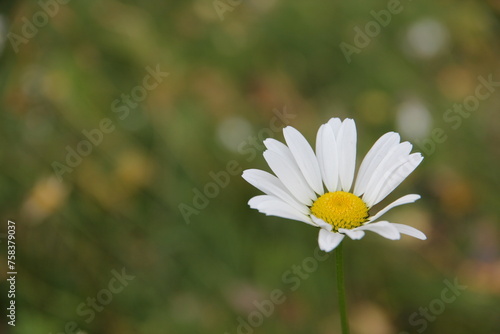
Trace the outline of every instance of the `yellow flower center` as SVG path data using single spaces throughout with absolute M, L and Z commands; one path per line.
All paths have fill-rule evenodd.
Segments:
M 333 226 L 333 231 L 337 231 L 341 228 L 348 229 L 352 229 L 360 226 L 367 221 L 368 215 L 368 208 L 364 202 L 357 196 L 351 193 L 340 191 L 328 192 L 318 198 L 313 204 L 311 208 L 311 213 L 318 218 L 323 220 Z

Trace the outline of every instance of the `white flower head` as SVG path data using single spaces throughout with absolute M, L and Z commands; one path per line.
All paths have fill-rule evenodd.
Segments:
M 346 235 L 354 240 L 362 239 L 367 229 L 391 240 L 398 240 L 401 234 L 406 234 L 422 240 L 427 238 L 422 232 L 410 226 L 377 220 L 393 207 L 414 202 L 419 199 L 420 195 L 412 194 L 401 197 L 371 217 L 368 211 L 389 194 L 419 165 L 423 158 L 420 153 L 411 153 L 412 145 L 408 142 L 400 142 L 400 134 L 393 132 L 385 133 L 373 146 L 362 161 L 355 181 L 356 148 L 357 134 L 354 120 L 348 118 L 342 121 L 338 118 L 332 118 L 329 122 L 321 126 L 317 134 L 315 153 L 301 133 L 291 126 L 284 128 L 283 133 L 287 145 L 273 139 L 266 139 L 264 143 L 267 149 L 263 154 L 266 161 L 275 175 L 256 169 L 244 170 L 242 178 L 266 194 L 253 197 L 249 202 L 250 207 L 269 215 L 300 221 L 320 228 L 318 242 L 321 250 L 328 252 L 337 247 Z

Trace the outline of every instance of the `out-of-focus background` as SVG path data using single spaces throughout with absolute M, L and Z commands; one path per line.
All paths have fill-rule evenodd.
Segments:
M 405 237 L 395 243 L 370 233 L 361 241 L 345 241 L 347 295 L 353 334 L 450 333 L 500 333 L 500 230 L 499 226 L 500 98 L 500 5 L 498 1 L 363 0 L 357 1 L 240 1 L 236 0 L 158 1 L 96 1 L 43 0 L 2 3 L 0 18 L 0 191 L 1 333 L 223 333 L 339 333 L 334 258 L 317 251 L 317 230 L 299 222 L 265 216 L 247 207 L 248 199 L 260 193 L 240 178 L 243 168 L 267 168 L 262 157 L 262 140 L 268 136 L 283 140 L 281 127 L 295 125 L 313 144 L 318 126 L 332 117 L 355 118 L 358 129 L 358 164 L 373 142 L 385 132 L 396 130 L 426 156 L 423 163 L 383 204 L 410 192 L 423 195 L 418 203 L 394 209 L 386 218 L 422 229 L 428 236 L 427 242 Z M 16 222 L 16 327 L 7 325 L 7 220 Z

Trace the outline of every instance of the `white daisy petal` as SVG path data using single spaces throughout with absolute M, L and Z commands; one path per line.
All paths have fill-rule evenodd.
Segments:
M 339 176 L 342 189 L 347 192 L 350 190 L 354 176 L 356 157 L 356 146 L 357 136 L 355 122 L 351 119 L 345 119 L 341 126 L 337 137 L 339 160 Z
M 403 142 L 389 149 L 385 156 L 371 175 L 362 198 L 369 207 L 372 207 L 379 192 L 381 185 L 385 180 L 383 176 L 388 177 L 391 175 L 387 171 L 392 171 L 401 165 L 405 162 L 412 147 L 411 143 Z
M 341 118 L 331 118 L 328 122 L 328 124 L 331 128 L 333 131 L 335 136 L 337 137 L 342 123 L 343 122 L 339 119 Z
M 287 144 L 294 157 L 296 162 L 309 185 L 315 192 L 321 195 L 324 194 L 320 168 L 315 154 L 308 142 L 300 132 L 291 126 L 288 126 L 282 130 Z
M 339 232 L 345 234 L 351 238 L 353 240 L 358 240 L 362 238 L 365 234 L 365 232 L 361 230 L 352 229 L 354 230 L 346 229 L 339 229 Z
M 263 192 L 269 195 L 272 195 L 280 199 L 289 204 L 301 212 L 305 214 L 309 214 L 310 210 L 307 206 L 301 203 L 292 195 L 290 193 L 279 179 L 275 176 L 267 172 L 260 170 L 254 169 L 250 169 L 244 171 L 242 175 L 243 178 L 252 185 Z
M 385 172 L 381 175 L 379 180 L 369 189 L 370 197 L 366 198 L 367 203 L 370 207 L 378 203 L 377 199 L 381 193 L 381 192 L 388 184 L 392 184 L 391 180 L 399 179 L 398 173 L 398 169 L 406 164 L 412 159 L 412 155 L 407 155 L 409 156 L 401 157 L 400 161 L 396 162 L 396 161 L 386 167 Z
M 269 166 L 275 174 L 294 197 L 302 203 L 310 206 L 317 197 L 307 183 L 299 169 L 295 164 L 295 163 L 284 156 L 274 151 L 267 150 L 263 154 Z
M 260 195 L 254 197 L 250 199 L 248 203 L 251 208 L 256 209 L 260 212 L 269 215 L 276 216 L 289 219 L 301 221 L 310 225 L 317 226 L 308 216 L 302 213 L 283 201 L 273 196 L 267 195 Z
M 416 238 L 422 240 L 426 240 L 427 238 L 424 233 L 415 228 L 412 227 L 407 225 L 402 224 L 392 223 L 392 225 L 396 227 L 400 233 L 408 235 Z
M 366 230 L 374 232 L 388 239 L 392 240 L 396 240 L 400 239 L 400 234 L 397 228 L 390 223 L 386 221 L 382 221 L 378 222 L 364 225 L 359 227 L 353 230 Z
M 373 204 L 374 205 L 380 202 L 398 186 L 403 181 L 411 174 L 422 161 L 424 157 L 419 153 L 415 153 L 410 155 L 405 163 L 400 166 L 387 178 L 383 184 L 381 189 L 378 194 Z
M 259 195 L 253 197 L 248 201 L 248 205 L 253 209 L 258 209 L 259 205 L 260 205 L 263 203 L 270 201 L 274 201 L 279 200 L 275 197 L 270 195 Z
M 316 146 L 316 152 L 322 176 L 324 184 L 331 193 L 337 191 L 338 181 L 338 156 L 337 145 L 334 133 L 330 126 L 326 125 L 322 125 L 317 133 Z
M 267 149 L 274 151 L 285 156 L 296 164 L 295 160 L 289 148 L 283 143 L 279 141 L 272 138 L 268 138 L 263 142 Z
M 322 227 L 320 228 L 324 229 L 328 231 L 331 231 L 333 228 L 333 226 L 327 223 L 323 220 L 313 215 L 310 215 L 311 218 L 313 222 L 317 224 L 317 226 Z
M 398 206 L 415 202 L 416 200 L 420 199 L 421 196 L 417 194 L 410 194 L 404 196 L 400 198 L 388 205 L 373 216 L 368 219 L 368 223 L 374 221 L 393 208 L 397 206 Z
M 279 154 L 279 155 L 283 157 L 283 161 L 292 168 L 301 171 L 293 155 L 288 146 L 287 146 L 283 143 L 272 138 L 266 138 L 268 139 L 264 140 L 264 144 L 269 151 L 272 151 Z M 303 179 L 303 175 L 301 172 L 300 173 Z
M 379 164 L 385 156 L 388 150 L 398 144 L 399 144 L 400 138 L 399 134 L 392 132 L 388 132 L 378 139 L 377 141 L 366 155 L 361 164 L 359 171 L 357 175 L 356 181 L 353 193 L 358 196 L 361 196 L 365 191 L 371 176 Z
M 331 251 L 338 246 L 343 239 L 344 235 L 338 233 L 330 232 L 324 229 L 320 229 L 319 234 L 318 240 L 319 248 L 322 250 L 326 252 L 330 252 Z

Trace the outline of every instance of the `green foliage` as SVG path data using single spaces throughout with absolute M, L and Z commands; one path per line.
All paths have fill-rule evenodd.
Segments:
M 239 176 L 245 168 L 267 168 L 262 157 L 261 139 L 270 136 L 284 140 L 275 126 L 295 125 L 314 144 L 316 129 L 331 117 L 353 117 L 358 125 L 358 164 L 373 142 L 386 131 L 397 131 L 426 157 L 421 166 L 382 205 L 410 192 L 423 195 L 415 205 L 395 209 L 386 218 L 422 229 L 430 238 L 424 242 L 405 237 L 396 243 L 370 234 L 360 241 L 347 241 L 344 248 L 348 306 L 353 333 L 500 333 L 499 184 L 500 91 L 496 85 L 472 112 L 453 112 L 453 105 L 471 101 L 481 83 L 479 77 L 499 82 L 499 7 L 492 1 L 404 1 L 385 27 L 376 21 L 372 12 L 388 10 L 390 1 L 123 1 L 40 1 L 54 6 L 44 10 L 38 1 L 16 1 L 1 13 L 0 101 L 2 106 L 0 126 L 0 207 L 2 227 L 8 219 L 16 221 L 17 327 L 0 325 L 0 332 L 25 333 L 75 332 L 72 323 L 86 333 L 238 333 L 239 317 L 246 320 L 275 289 L 284 291 L 285 301 L 274 308 L 254 333 L 337 333 L 339 326 L 335 288 L 334 256 L 329 256 L 296 285 L 298 275 L 293 270 L 315 255 L 317 230 L 299 222 L 265 216 L 249 208 L 246 201 L 259 193 Z M 456 280 L 468 288 L 423 326 L 420 308 L 438 308 L 446 281 Z M 118 292 L 112 280 L 123 267 L 134 278 Z M 368 23 L 380 30 L 363 46 L 355 28 L 365 31 Z M 113 298 L 90 318 L 89 297 L 104 300 Z M 340 43 L 345 42 L 359 50 L 346 58 Z M 39 22 L 47 10 L 53 14 L 31 32 L 27 25 Z M 5 238 L 1 238 L 0 262 L 7 263 Z M 214 3 L 231 7 L 219 16 Z M 293 117 L 279 118 L 285 111 Z

